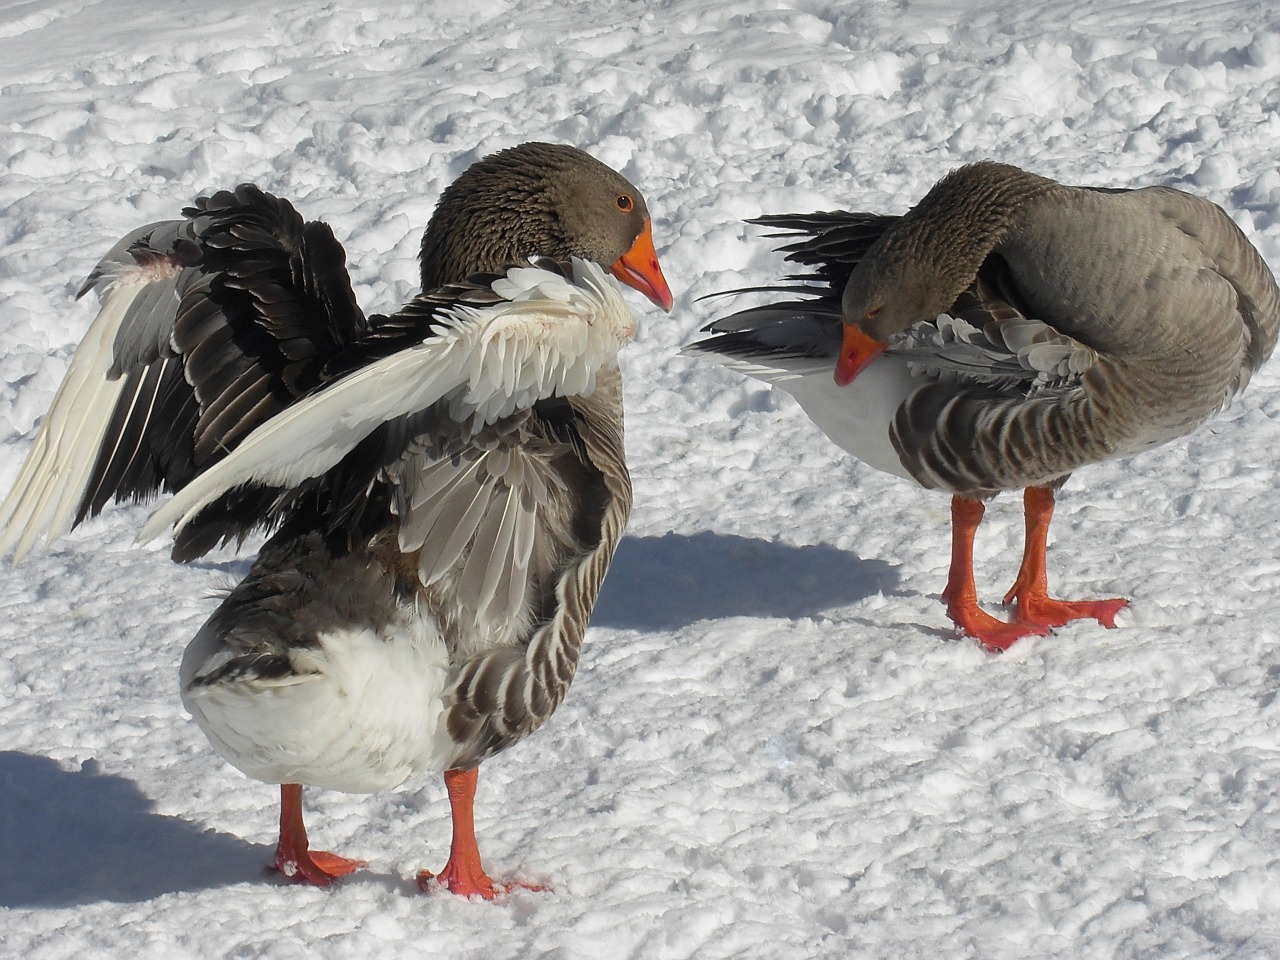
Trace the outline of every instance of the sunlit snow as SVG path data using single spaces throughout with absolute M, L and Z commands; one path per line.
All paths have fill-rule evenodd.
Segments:
M 494 876 L 549 884 L 487 904 L 416 890 L 415 872 L 444 864 L 450 823 L 437 777 L 367 798 L 309 789 L 306 814 L 315 844 L 370 863 L 329 891 L 291 886 L 263 870 L 275 838 L 276 792 L 221 763 L 179 704 L 176 675 L 183 647 L 248 561 L 229 551 L 184 568 L 169 563 L 166 545 L 131 546 L 148 507 L 116 507 L 0 577 L 0 958 L 637 958 L 1280 958 L 1280 360 L 1262 369 L 1239 401 L 1188 440 L 1077 473 L 1062 495 L 1050 550 L 1052 585 L 1069 597 L 1127 595 L 1134 602 L 1114 631 L 1083 622 L 993 656 L 953 634 L 938 598 L 949 556 L 948 500 L 853 462 L 822 436 L 784 395 L 678 350 L 735 301 L 700 296 L 773 281 L 785 269 L 749 216 L 833 208 L 902 212 L 947 170 L 981 157 L 1005 160 L 1072 184 L 1177 186 L 1222 203 L 1275 269 L 1280 267 L 1280 18 L 1274 0 L 793 0 L 595 0 L 168 1 L 16 0 L 0 4 L 0 491 L 7 491 L 95 306 L 72 296 L 97 259 L 129 229 L 172 216 L 198 195 L 248 180 L 291 199 L 307 218 L 327 220 L 346 247 L 359 301 L 368 311 L 393 309 L 414 292 L 420 236 L 440 190 L 478 157 L 528 139 L 571 142 L 617 168 L 644 191 L 676 309 L 667 316 L 628 290 L 639 333 L 623 354 L 636 511 L 605 588 L 569 700 L 541 732 L 482 767 L 476 817 L 481 850 Z M 979 589 L 994 602 L 1012 582 L 1021 546 L 1021 505 L 1000 497 L 978 539 Z

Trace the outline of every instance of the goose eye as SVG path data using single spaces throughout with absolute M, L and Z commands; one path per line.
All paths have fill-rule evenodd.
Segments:
M 882 308 L 876 307 L 869 310 L 866 314 L 866 319 L 870 320 L 876 318 L 881 312 Z
M 618 197 L 616 202 L 619 209 L 624 212 L 631 212 L 634 208 L 634 202 L 630 196 L 626 195 L 622 195 Z

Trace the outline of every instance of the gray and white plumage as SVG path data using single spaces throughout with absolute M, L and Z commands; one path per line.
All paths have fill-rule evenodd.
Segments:
M 655 258 L 645 200 L 622 176 L 572 147 L 529 143 L 478 162 L 447 190 L 423 240 L 423 292 L 391 316 L 365 316 L 353 299 L 342 248 L 325 224 L 304 222 L 291 205 L 248 184 L 200 199 L 178 219 L 133 230 L 107 253 L 84 285 L 103 301 L 0 514 L 0 552 L 20 556 L 117 500 L 175 493 L 144 530 L 148 539 L 176 525 L 174 558 L 185 561 L 261 528 L 272 532 L 244 581 L 234 588 L 187 648 L 181 671 L 182 698 L 221 756 L 251 776 L 269 782 L 371 792 L 421 772 L 470 768 L 531 733 L 561 704 L 575 673 L 586 625 L 631 507 L 617 351 L 633 337 L 634 323 L 612 271 L 667 309 L 671 298 Z
M 533 343 L 529 358 L 545 381 L 515 411 L 506 409 L 522 367 L 501 355 L 490 370 L 447 337 L 460 316 L 448 306 L 434 311 L 430 337 L 338 379 L 261 426 L 223 460 L 206 470 L 156 512 L 141 536 L 194 520 L 221 496 L 247 488 L 275 490 L 281 502 L 301 501 L 286 511 L 283 528 L 261 550 L 253 570 L 226 602 L 234 610 L 265 583 L 294 576 L 301 563 L 316 569 L 293 593 L 271 593 L 270 602 L 317 620 L 324 670 L 300 665 L 295 673 L 321 683 L 353 668 L 373 686 L 440 674 L 440 686 L 415 687 L 415 695 L 370 694 L 357 727 L 395 709 L 394 723 L 423 720 L 440 703 L 439 729 L 428 738 L 420 727 L 416 772 L 473 765 L 534 731 L 562 701 L 574 672 L 587 619 L 630 508 L 630 489 L 622 453 L 621 397 L 614 355 L 630 337 L 632 321 L 613 282 L 592 265 L 578 264 L 605 296 L 597 301 L 560 275 L 542 268 L 537 274 L 551 293 L 546 299 L 504 301 L 460 314 L 470 333 L 482 324 L 501 325 L 513 336 L 530 323 L 571 342 Z M 294 521 L 315 512 L 303 490 L 345 468 L 374 488 L 365 501 L 381 503 L 381 522 L 356 539 L 344 528 L 337 548 L 310 522 Z M 221 657 L 189 653 L 184 678 L 184 702 L 210 728 L 221 729 L 250 714 L 238 688 L 225 705 L 209 675 L 226 676 Z M 313 662 L 318 652 L 283 630 L 251 630 L 245 642 L 233 640 L 235 627 L 218 633 L 216 649 L 257 659 L 265 648 L 300 664 Z M 290 758 L 248 771 L 260 779 L 353 789 L 352 783 L 328 782 Z M 346 583 L 350 555 L 376 587 L 361 589 L 339 607 L 327 598 Z M 344 717 L 351 689 L 338 687 L 329 705 L 308 704 L 307 714 Z M 414 671 L 397 664 L 404 645 L 435 667 Z M 590 373 L 571 373 L 576 391 L 562 392 L 566 372 L 585 357 Z M 248 743 L 223 754 L 243 769 Z M 347 461 L 373 450 L 377 471 Z M 403 780 L 399 765 L 385 782 L 370 780 L 370 790 Z M 571 304 L 578 312 L 579 331 L 562 315 Z M 356 746 L 356 764 L 368 773 L 370 763 Z M 596 347 L 574 358 L 565 347 Z M 535 268 L 516 268 L 510 275 L 528 277 Z M 360 643 L 361 632 L 387 642 Z M 320 518 L 326 526 L 336 522 L 326 508 Z M 584 569 L 591 574 L 585 588 L 577 581 Z M 390 751 L 372 751 L 380 763 Z
M 933 489 L 979 498 L 1032 485 L 1057 485 L 1082 465 L 1136 452 L 1189 433 L 1229 401 L 1273 350 L 1280 321 L 1280 297 L 1271 271 L 1227 214 L 1210 202 L 1164 186 L 1114 191 L 1067 186 L 1000 163 L 980 163 L 955 170 L 902 217 L 842 212 L 761 217 L 758 222 L 799 237 L 782 248 L 789 260 L 809 268 L 778 291 L 801 294 L 716 321 L 687 352 L 708 354 L 791 393 L 830 438 L 862 460 Z M 845 388 L 831 381 L 846 321 L 889 343 L 888 349 Z

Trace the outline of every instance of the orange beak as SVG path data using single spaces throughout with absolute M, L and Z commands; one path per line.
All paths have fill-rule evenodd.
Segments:
M 846 386 L 868 365 L 886 349 L 887 343 L 874 339 L 853 325 L 845 324 L 842 345 L 835 373 L 835 382 L 841 387 Z
M 611 272 L 620 281 L 638 290 L 668 313 L 673 307 L 673 298 L 658 261 L 652 238 L 650 221 L 646 219 L 642 230 L 635 240 L 631 248 L 612 265 Z

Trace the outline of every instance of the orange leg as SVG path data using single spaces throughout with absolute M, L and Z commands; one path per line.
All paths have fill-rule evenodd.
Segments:
M 1024 491 L 1025 531 L 1024 557 L 1015 582 L 1003 600 L 1006 605 L 1017 601 L 1016 622 L 1053 628 L 1078 619 L 1094 619 L 1107 627 L 1114 627 L 1116 614 L 1129 604 L 1124 598 L 1088 601 L 1064 601 L 1049 597 L 1047 591 L 1046 555 L 1048 531 L 1055 504 L 1053 489 L 1042 487 L 1029 487 Z
M 281 784 L 280 836 L 273 866 L 287 878 L 298 883 L 306 882 L 322 887 L 364 865 L 364 861 L 352 860 L 327 852 L 310 850 L 302 813 L 302 786 L 298 784 Z
M 443 774 L 450 802 L 453 828 L 450 856 L 444 868 L 437 876 L 423 869 L 417 876 L 418 886 L 425 891 L 433 881 L 443 886 L 451 892 L 463 896 L 479 896 L 485 899 L 492 899 L 516 886 L 536 891 L 544 888 L 526 884 L 496 884 L 483 870 L 475 836 L 473 810 L 475 793 L 478 780 L 478 769 L 450 770 Z
M 952 557 L 947 585 L 942 595 L 950 619 L 966 634 L 976 639 L 985 646 L 998 650 L 1005 650 L 1018 639 L 1027 635 L 1048 633 L 1047 627 L 1029 623 L 1005 623 L 985 612 L 978 606 L 973 564 L 973 546 L 975 534 L 985 512 L 985 505 L 979 500 L 954 495 L 952 502 Z

